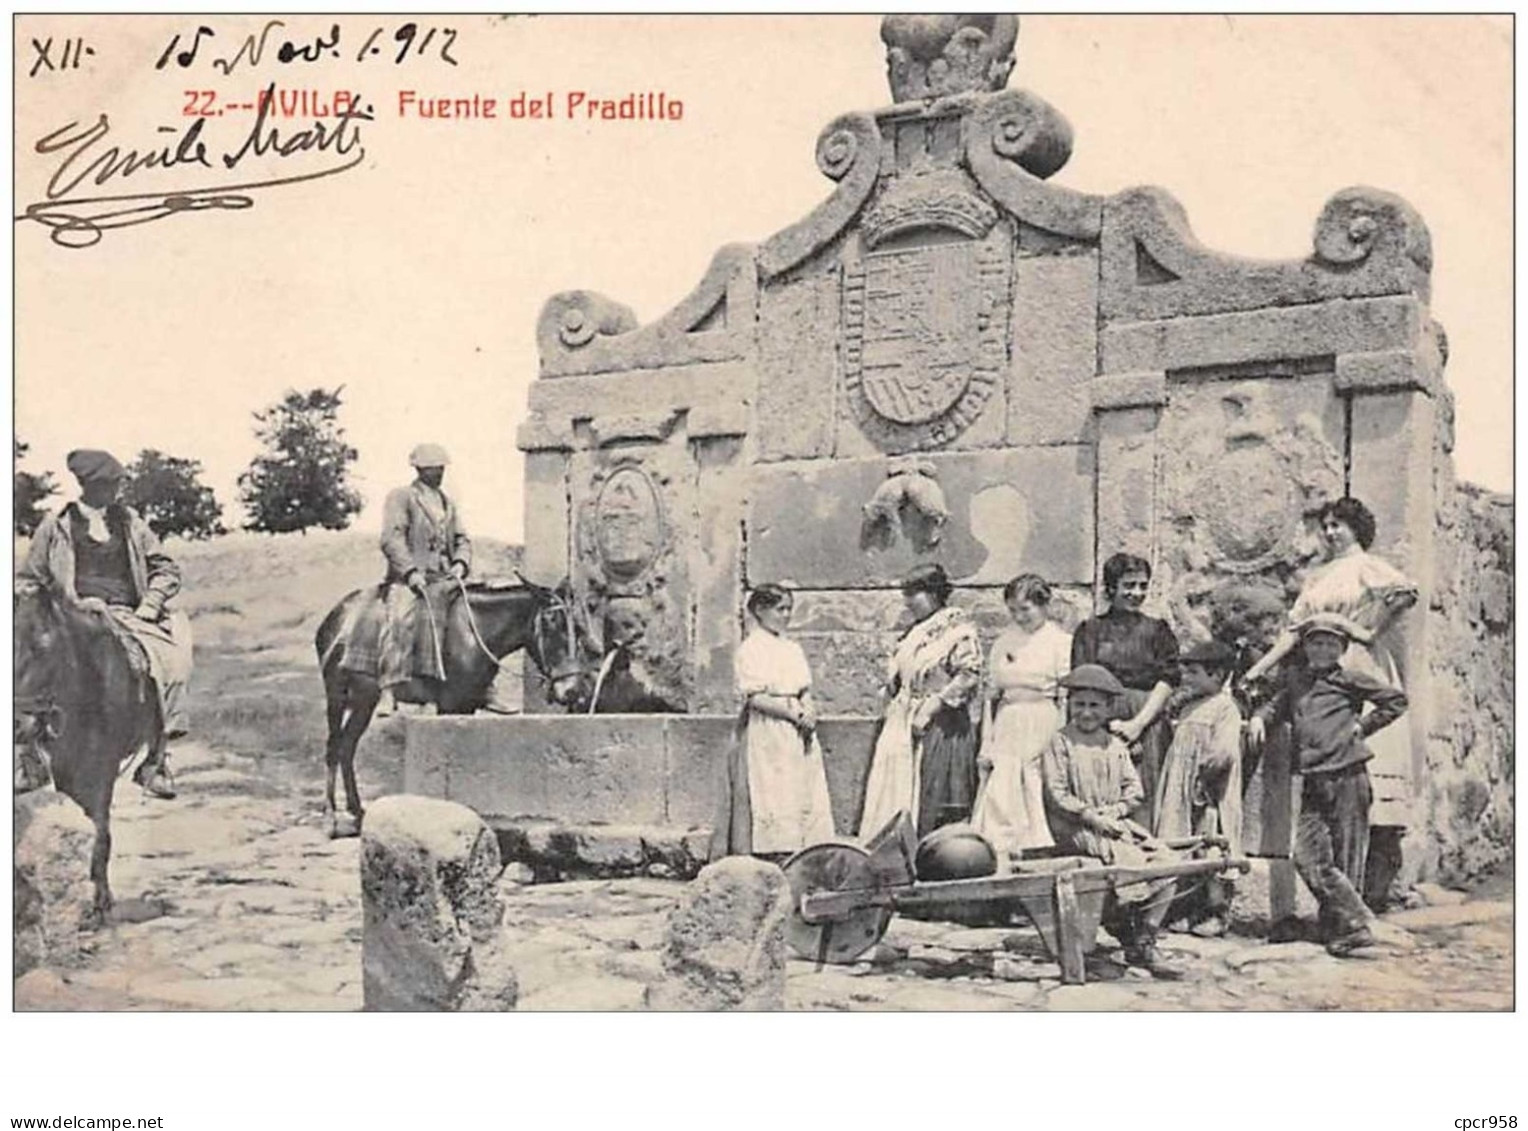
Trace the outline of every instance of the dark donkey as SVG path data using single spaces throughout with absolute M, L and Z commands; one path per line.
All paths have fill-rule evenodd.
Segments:
M 417 679 L 394 689 L 399 702 L 434 703 L 443 715 L 469 714 L 486 704 L 489 688 L 503 659 L 524 647 L 548 684 L 548 699 L 566 705 L 579 686 L 592 642 L 566 583 L 553 590 L 521 580 L 521 584 L 494 588 L 472 586 L 450 592 L 450 600 L 441 600 L 441 590 L 431 590 L 431 615 L 437 618 L 444 679 Z M 345 669 L 345 643 L 348 627 L 360 616 L 366 603 L 381 600 L 378 586 L 349 593 L 321 622 L 315 641 L 326 693 L 328 725 L 325 813 L 330 837 L 357 835 L 363 811 L 355 779 L 354 761 L 358 744 L 370 723 L 381 692 L 374 675 Z M 342 773 L 348 812 L 342 820 L 335 810 L 336 773 Z
M 81 610 L 33 580 L 17 580 L 15 587 L 13 641 L 14 753 L 23 766 L 21 788 L 45 786 L 49 761 L 55 788 L 78 803 L 95 825 L 96 834 L 91 864 L 96 914 L 103 919 L 113 903 L 107 872 L 111 849 L 110 808 L 116 779 L 124 763 L 139 750 L 154 749 L 164 742 L 158 699 L 144 663 L 135 663 L 123 634 L 114 629 L 106 614 Z

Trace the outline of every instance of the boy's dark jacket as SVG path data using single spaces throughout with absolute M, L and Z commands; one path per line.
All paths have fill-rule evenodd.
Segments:
M 1339 665 L 1319 673 L 1299 664 L 1287 673 L 1282 691 L 1256 713 L 1268 724 L 1281 719 L 1292 722 L 1298 773 L 1333 773 L 1366 761 L 1373 757 L 1362 739 L 1395 721 L 1408 709 L 1406 694 L 1368 675 Z M 1364 715 L 1363 704 L 1372 703 L 1372 709 Z M 1362 738 L 1354 733 L 1354 722 L 1358 723 Z

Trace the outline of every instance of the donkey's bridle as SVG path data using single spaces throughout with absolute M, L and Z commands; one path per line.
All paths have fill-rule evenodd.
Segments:
M 562 614 L 565 623 L 570 654 L 576 658 L 579 646 L 574 603 L 551 590 L 549 603 L 538 610 L 533 619 L 532 628 L 532 641 L 537 669 L 549 685 L 556 678 L 546 670 L 546 651 L 544 619 L 547 615 Z M 571 674 L 583 674 L 582 665 L 577 665 Z
M 548 590 L 548 603 L 537 610 L 532 619 L 531 642 L 534 660 L 538 671 L 546 683 L 551 684 L 555 678 L 546 671 L 546 649 L 544 619 L 549 614 L 561 614 L 565 621 L 570 649 L 576 654 L 578 642 L 574 603 L 565 599 L 554 590 Z M 501 656 L 495 656 L 483 638 L 469 599 L 465 584 L 458 578 L 457 583 L 466 606 L 468 621 L 474 641 L 484 656 L 497 667 L 502 667 L 504 660 L 513 652 L 508 652 Z M 582 674 L 582 666 L 569 674 Z
M 547 603 L 537 610 L 532 619 L 530 644 L 534 663 L 541 680 L 549 692 L 558 680 L 586 674 L 582 664 L 577 662 L 571 671 L 560 675 L 548 672 L 545 619 L 549 615 L 561 615 L 564 620 L 570 654 L 577 658 L 580 640 L 576 618 L 576 603 L 553 590 L 541 590 L 537 587 L 527 586 L 533 590 L 547 593 Z M 457 577 L 457 584 L 466 607 L 469 627 L 475 643 L 484 656 L 497 667 L 502 668 L 504 660 L 513 652 L 496 657 L 482 636 L 463 581 Z

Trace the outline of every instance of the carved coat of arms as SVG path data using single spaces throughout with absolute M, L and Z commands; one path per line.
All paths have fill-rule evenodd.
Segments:
M 956 239 L 924 245 L 883 249 L 848 258 L 845 263 L 843 331 L 846 388 L 854 408 L 864 423 L 888 426 L 904 445 L 932 448 L 950 441 L 978 418 L 1000 380 L 1004 366 L 1009 255 L 998 240 Z

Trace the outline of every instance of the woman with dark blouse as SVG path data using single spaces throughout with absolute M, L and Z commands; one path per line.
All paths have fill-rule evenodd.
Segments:
M 1107 612 L 1084 621 L 1074 632 L 1071 653 L 1072 668 L 1089 663 L 1105 666 L 1127 689 L 1119 699 L 1118 715 L 1109 728 L 1132 747 L 1146 796 L 1133 817 L 1148 828 L 1154 827 L 1156 788 L 1162 762 L 1171 737 L 1164 709 L 1178 678 L 1179 645 L 1167 621 L 1141 613 L 1152 573 L 1149 563 L 1136 556 L 1121 553 L 1111 556 L 1103 566 L 1103 585 L 1109 605 Z

